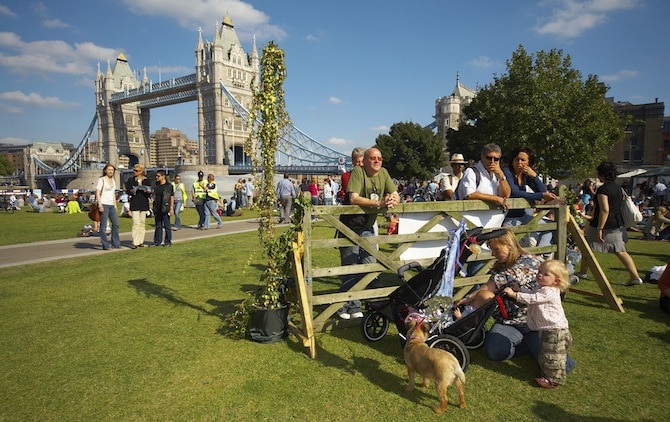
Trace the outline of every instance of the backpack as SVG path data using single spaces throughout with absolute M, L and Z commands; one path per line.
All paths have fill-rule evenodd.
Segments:
M 473 167 L 469 167 L 474 171 L 476 179 L 476 187 L 478 188 L 479 185 L 481 181 L 481 174 L 479 170 L 474 166 Z M 454 192 L 454 199 L 459 200 L 463 199 L 465 198 L 460 198 L 459 195 L 460 188 L 464 178 L 462 177 L 459 181 L 457 185 L 456 189 Z

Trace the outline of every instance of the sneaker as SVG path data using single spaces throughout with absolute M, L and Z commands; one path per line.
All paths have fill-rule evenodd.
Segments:
M 585 273 L 575 273 L 574 275 L 581 279 L 585 279 L 587 278 L 587 274 Z
M 348 306 L 346 305 L 338 309 L 337 313 L 340 318 L 345 320 L 349 320 L 351 317 L 350 312 L 349 314 Z
M 360 307 L 354 307 L 349 309 L 350 317 L 355 319 L 358 318 L 363 318 L 364 314 L 362 312 Z
M 638 277 L 636 280 L 631 280 L 626 283 L 623 284 L 626 286 L 631 286 L 643 284 L 643 280 L 642 279 Z

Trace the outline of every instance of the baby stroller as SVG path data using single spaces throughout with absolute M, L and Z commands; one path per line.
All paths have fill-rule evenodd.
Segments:
M 442 315 L 429 314 L 425 316 L 428 307 L 426 302 L 435 296 L 440 289 L 445 271 L 449 271 L 447 254 L 452 246 L 446 246 L 440 255 L 429 267 L 424 269 L 416 262 L 409 263 L 398 269 L 398 274 L 401 278 L 406 271 L 413 268 L 418 268 L 420 272 L 392 292 L 387 299 L 367 303 L 365 315 L 361 323 L 361 333 L 366 340 L 373 342 L 379 341 L 386 335 L 391 321 L 395 323 L 401 339 L 401 344 L 404 348 L 406 330 L 405 321 L 409 314 L 418 311 L 424 314 L 424 319 L 431 324 L 431 335 L 427 341 L 429 346 L 441 348 L 453 354 L 459 362 L 463 370 L 467 370 L 470 360 L 468 349 L 475 349 L 483 345 L 486 332 L 485 324 L 501 301 L 497 295 L 483 306 L 455 321 L 450 320 L 451 303 Z M 483 233 L 481 227 L 468 231 L 464 231 L 458 242 L 454 242 L 459 249 L 456 266 L 462 265 L 476 248 L 472 246 L 506 233 L 504 229 Z

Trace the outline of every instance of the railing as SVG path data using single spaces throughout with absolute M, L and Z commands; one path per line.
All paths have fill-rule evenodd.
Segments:
M 439 225 L 454 226 L 464 218 L 469 228 L 474 228 L 479 215 L 483 213 L 502 215 L 502 211 L 482 201 L 448 201 L 440 202 L 406 203 L 400 204 L 390 212 L 398 213 L 404 218 L 411 217 L 424 223 L 412 234 L 385 235 L 381 233 L 377 236 L 359 237 L 339 221 L 339 214 L 356 214 L 373 212 L 357 206 L 314 206 L 303 219 L 304 243 L 302 263 L 304 276 L 310 299 L 307 312 L 314 316 L 313 323 L 315 330 L 327 330 L 341 321 L 332 317 L 343 303 L 352 300 L 373 300 L 386 297 L 398 287 L 367 288 L 369 284 L 381 275 L 390 273 L 391 277 L 381 277 L 400 282 L 395 274 L 399 267 L 411 261 L 416 261 L 426 267 L 439 255 L 407 260 L 401 258 L 414 246 L 446 242 L 446 231 Z M 566 222 L 569 214 L 567 206 L 555 205 L 538 206 L 538 212 L 529 224 L 510 228 L 520 237 L 532 232 L 553 232 L 553 243 L 548 246 L 525 248 L 532 253 L 553 253 L 557 259 L 564 260 L 567 246 L 567 225 L 550 222 L 539 224 L 540 220 L 550 212 L 554 214 L 556 221 Z M 454 299 L 462 297 L 473 285 L 485 283 L 490 276 L 486 275 L 494 261 L 490 252 L 483 250 L 480 254 L 471 256 L 467 262 L 482 261 L 485 265 L 472 277 L 457 277 L 454 284 Z M 377 259 L 378 263 L 340 266 L 338 248 L 357 245 Z M 340 285 L 340 276 L 362 273 L 363 277 L 348 291 L 336 292 Z M 523 199 L 509 200 L 510 209 L 526 209 L 532 206 Z M 334 238 L 335 230 L 341 231 L 345 238 Z M 321 221 L 312 222 L 312 214 Z
M 121 103 L 137 101 L 148 97 L 161 95 L 161 92 L 174 91 L 184 91 L 188 87 L 195 87 L 196 83 L 196 74 L 192 74 L 183 77 L 175 78 L 149 85 L 142 84 L 137 88 L 123 91 L 112 94 L 111 99 L 111 103 Z

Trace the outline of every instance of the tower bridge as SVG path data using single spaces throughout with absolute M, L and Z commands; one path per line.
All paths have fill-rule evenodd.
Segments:
M 68 178 L 82 169 L 83 156 L 96 126 L 100 153 L 98 160 L 118 164 L 120 156 L 127 156 L 130 167 L 138 163 L 151 168 L 150 121 L 150 109 L 187 102 L 197 101 L 198 133 L 196 162 L 187 165 L 175 163 L 178 172 L 204 168 L 217 174 L 239 173 L 251 170 L 251 159 L 244 151 L 243 146 L 251 128 L 248 109 L 252 103 L 252 80 L 259 75 L 260 59 L 254 38 L 251 53 L 247 54 L 239 41 L 230 18 L 226 16 L 221 25 L 217 25 L 213 41 L 204 42 L 200 29 L 195 50 L 195 73 L 151 84 L 145 68 L 141 80 L 130 67 L 124 54 L 118 54 L 114 66 L 108 60 L 106 72 L 102 72 L 99 64 L 95 80 L 96 112 L 78 148 L 68 157 L 58 162 L 45 161 L 40 154 L 32 154 L 35 172 L 32 176 L 37 179 L 47 177 Z M 276 159 L 278 171 L 293 173 L 336 173 L 348 160 L 348 156 L 318 142 L 292 125 L 281 141 Z

